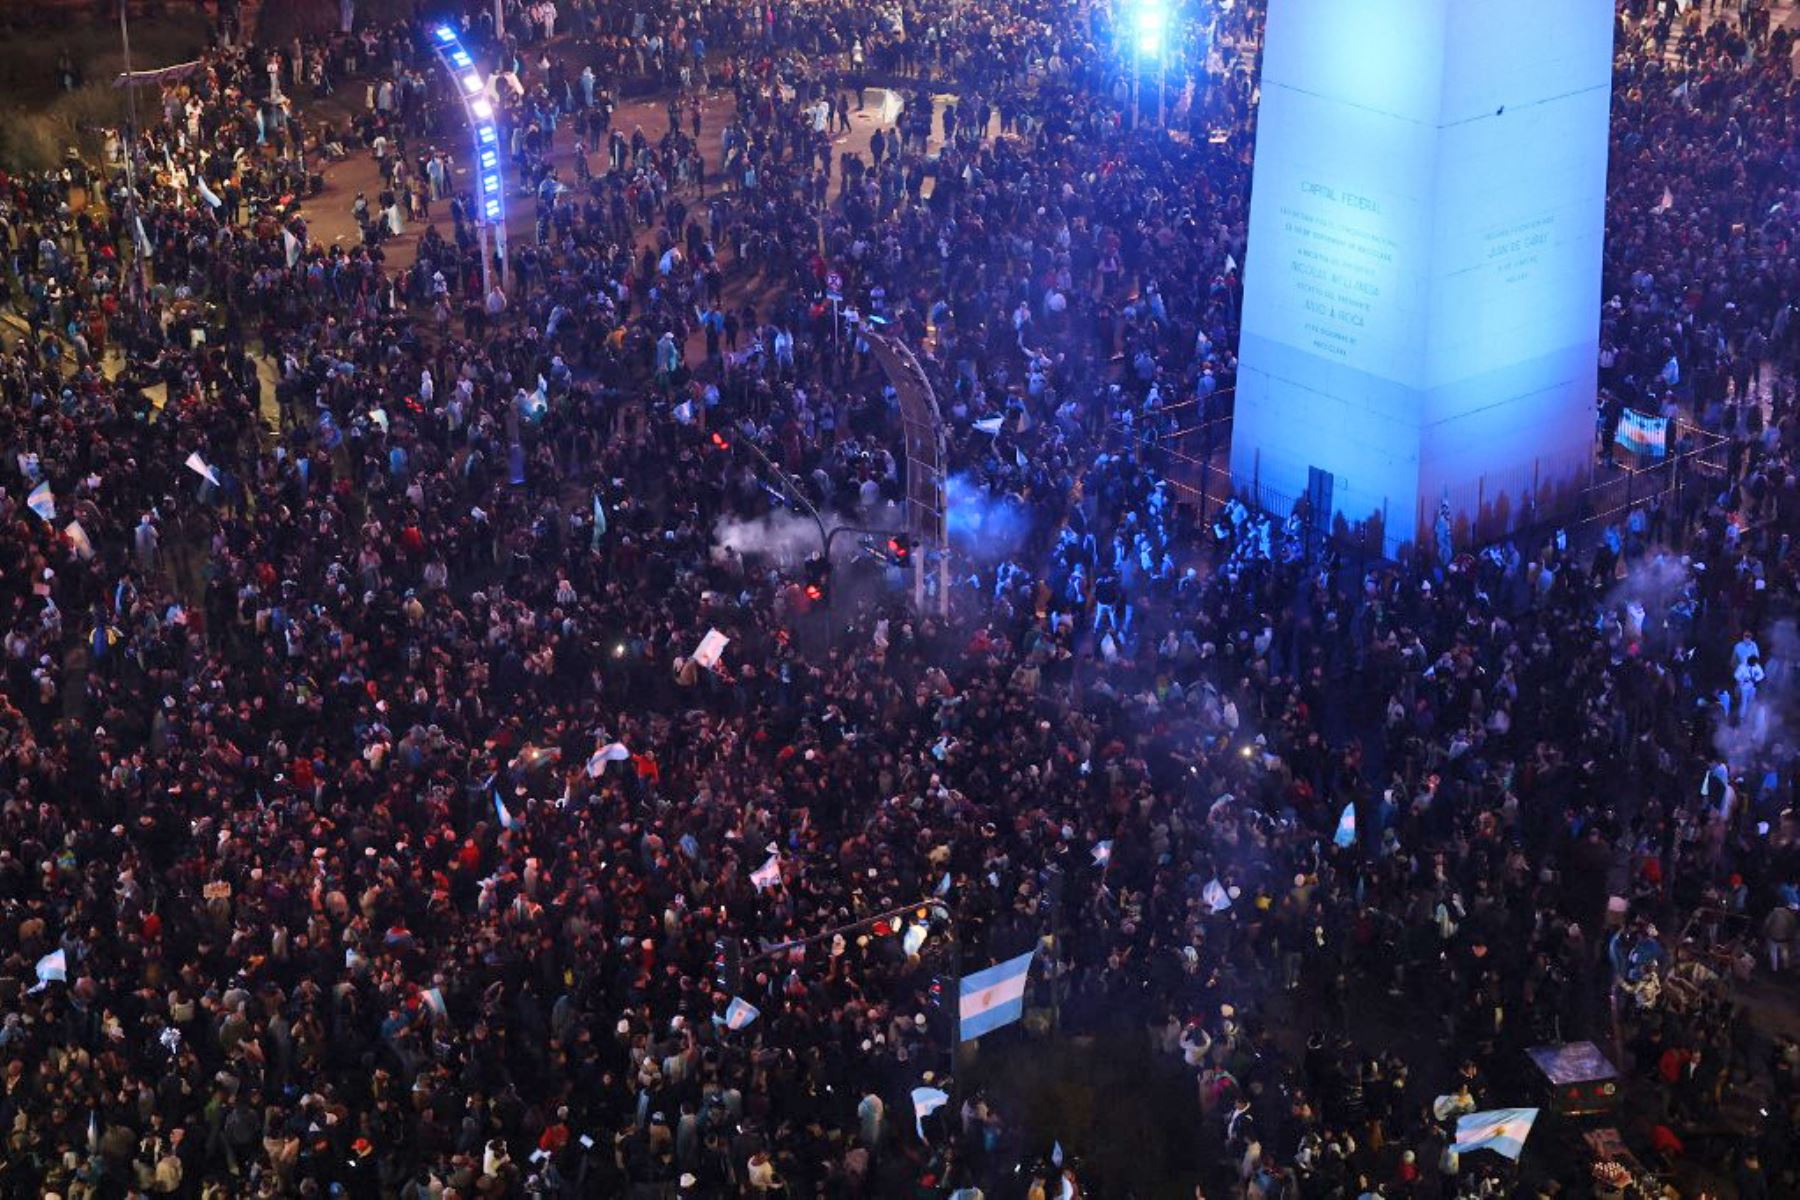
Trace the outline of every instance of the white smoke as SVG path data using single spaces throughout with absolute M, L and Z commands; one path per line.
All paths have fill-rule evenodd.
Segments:
M 947 523 L 952 545 L 960 558 L 992 563 L 1013 556 L 1023 546 L 1030 531 L 1031 515 L 1019 501 L 998 496 L 977 479 L 965 472 L 949 477 L 946 487 Z
M 741 557 L 764 557 L 783 567 L 797 566 L 821 551 L 819 526 L 811 517 L 785 509 L 777 509 L 762 518 L 743 520 L 728 516 L 720 518 L 713 530 L 714 559 L 727 560 L 734 554 Z M 838 522 L 828 517 L 826 528 L 828 532 Z
M 1765 679 L 1757 686 L 1755 698 L 1748 711 L 1739 713 L 1735 682 L 1728 680 L 1722 685 L 1732 690 L 1733 721 L 1720 726 L 1714 738 L 1715 748 L 1734 774 L 1751 770 L 1771 748 L 1792 744 L 1786 720 L 1800 697 L 1800 630 L 1792 618 L 1782 618 L 1760 632 L 1756 638 Z M 1727 663 L 1728 670 L 1736 666 L 1735 657 Z

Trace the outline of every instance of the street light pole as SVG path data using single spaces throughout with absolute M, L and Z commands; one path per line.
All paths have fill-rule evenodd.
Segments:
M 129 37 L 128 16 L 129 0 L 119 0 L 119 16 L 127 99 L 127 136 L 123 144 L 126 186 L 125 204 L 126 236 L 133 248 L 132 300 L 141 303 L 145 290 L 144 246 L 139 236 L 139 222 L 135 176 L 137 121 L 135 97 L 135 81 L 132 76 L 132 60 Z

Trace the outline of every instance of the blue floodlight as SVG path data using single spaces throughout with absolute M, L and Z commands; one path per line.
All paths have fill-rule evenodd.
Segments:
M 453 65 L 459 68 L 469 68 L 473 62 L 467 52 L 461 49 L 457 49 L 450 52 L 449 58 Z
M 443 43 L 452 43 L 457 40 L 454 31 L 447 26 L 440 26 L 434 32 L 438 40 Z
M 1162 49 L 1168 14 L 1161 0 L 1141 0 L 1133 12 L 1133 23 L 1138 53 L 1147 56 L 1157 56 Z

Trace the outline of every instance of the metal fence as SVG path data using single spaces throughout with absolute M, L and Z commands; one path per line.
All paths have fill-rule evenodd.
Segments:
M 1674 451 L 1658 460 L 1641 459 L 1616 447 L 1608 459 L 1597 464 L 1590 484 L 1549 512 L 1525 506 L 1514 512 L 1483 512 L 1474 524 L 1462 524 L 1456 532 L 1457 548 L 1472 550 L 1499 540 L 1531 541 L 1564 532 L 1572 550 L 1599 542 L 1607 526 L 1624 525 L 1633 511 L 1660 501 L 1673 516 L 1685 490 L 1694 487 L 1716 490 L 1724 486 L 1728 473 L 1729 444 L 1725 438 L 1679 420 L 1674 425 Z M 1231 414 L 1176 426 L 1155 436 L 1154 450 L 1161 458 L 1166 478 L 1202 522 L 1232 497 L 1250 508 L 1283 520 L 1299 511 L 1303 498 L 1280 492 L 1260 480 L 1233 482 L 1230 470 Z M 1311 514 L 1311 536 L 1329 540 L 1348 555 L 1399 561 L 1423 548 L 1388 534 L 1381 519 L 1350 523 L 1326 513 Z M 1529 480 L 1520 494 L 1530 496 Z

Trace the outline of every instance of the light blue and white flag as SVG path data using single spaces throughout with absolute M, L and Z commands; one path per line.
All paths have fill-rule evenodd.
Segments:
M 915 1116 L 915 1126 L 921 1141 L 925 1140 L 923 1129 L 923 1118 L 948 1103 L 949 1097 L 945 1091 L 932 1087 L 923 1086 L 912 1089 L 911 1095 Z
M 951 887 L 952 879 L 950 873 L 946 871 L 940 879 L 934 890 L 934 894 L 939 897 L 947 895 Z
M 504 802 L 498 790 L 491 793 L 497 817 L 502 828 L 509 831 L 520 829 L 521 825 L 517 818 L 513 816 Z
M 447 1006 L 442 994 L 441 989 L 434 987 L 422 991 L 422 998 L 427 1007 L 438 1017 L 447 1017 Z
M 1092 856 L 1094 864 L 1104 868 L 1109 866 L 1113 848 L 1113 841 L 1109 839 L 1097 843 L 1092 850 Z
M 1341 812 L 1334 836 L 1334 843 L 1340 847 L 1348 847 L 1354 844 L 1357 838 L 1356 816 L 1353 802 L 1346 804 Z
M 208 185 L 202 173 L 196 172 L 195 181 L 201 198 L 210 208 L 217 209 L 222 207 L 223 201 Z
M 1050 1158 L 1052 1165 L 1060 1169 L 1063 1165 L 1064 1161 L 1064 1152 L 1059 1140 L 1054 1140 Z
M 1459 1154 L 1481 1149 L 1491 1150 L 1516 1161 L 1521 1156 L 1524 1144 L 1539 1113 L 1537 1108 L 1509 1108 L 1472 1113 L 1461 1117 L 1458 1121 L 1453 1149 Z
M 55 497 L 47 480 L 36 485 L 28 495 L 26 503 L 31 510 L 46 521 L 54 521 L 56 514 Z
M 59 949 L 41 958 L 36 965 L 36 975 L 38 982 L 30 991 L 34 993 L 42 991 L 52 982 L 67 982 L 67 960 L 65 950 Z
M 724 1023 L 729 1030 L 738 1031 L 745 1029 L 760 1016 L 760 1010 L 746 1001 L 738 997 L 733 997 L 730 1001 L 725 1014 Z
M 607 533 L 608 526 L 605 505 L 601 496 L 597 492 L 592 498 L 593 536 L 596 541 Z
M 1031 951 L 961 979 L 959 989 L 959 1040 L 966 1042 L 1018 1020 L 1023 1013 L 1023 998 L 1036 947 Z
M 763 865 L 751 873 L 750 880 L 759 891 L 779 885 L 781 881 L 779 853 L 772 853 Z
M 1004 421 L 1004 417 L 994 417 L 973 421 L 973 428 L 990 436 L 997 436 L 1000 432 Z
M 85 530 L 78 521 L 71 521 L 63 530 L 64 535 L 69 541 L 77 557 L 85 561 L 94 558 L 94 550 L 91 542 Z
M 1227 888 L 1215 877 L 1203 887 L 1203 899 L 1208 905 L 1211 912 L 1215 914 L 1224 912 L 1231 908 L 1232 901 Z
M 184 462 L 185 466 L 201 476 L 216 487 L 221 485 L 216 469 L 205 461 L 197 450 L 189 454 Z
M 923 923 L 914 922 L 907 925 L 901 939 L 903 951 L 909 956 L 916 955 L 921 950 L 928 935 L 926 927 Z
M 587 774 L 593 778 L 597 778 L 604 773 L 607 763 L 627 761 L 630 757 L 629 749 L 619 742 L 612 742 L 597 749 L 588 761 L 586 768 Z

